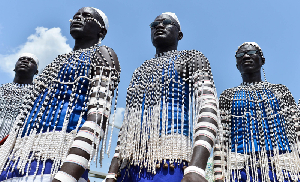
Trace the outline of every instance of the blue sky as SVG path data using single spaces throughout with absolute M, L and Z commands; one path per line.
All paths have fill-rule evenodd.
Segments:
M 40 57 L 41 69 L 59 54 L 69 52 L 74 45 L 74 41 L 69 34 L 69 20 L 81 7 L 88 6 L 99 8 L 108 16 L 109 24 L 108 34 L 102 43 L 114 49 L 118 56 L 122 69 L 118 103 L 119 111 L 119 121 L 121 121 L 122 109 L 125 105 L 126 90 L 134 70 L 146 60 L 152 58 L 155 53 L 155 49 L 152 45 L 150 38 L 150 30 L 149 25 L 157 15 L 167 11 L 175 12 L 180 21 L 183 34 L 183 38 L 179 43 L 178 50 L 188 49 L 195 49 L 201 51 L 210 61 L 218 94 L 228 88 L 239 85 L 242 81 L 240 75 L 235 65 L 235 52 L 240 44 L 246 41 L 257 42 L 261 47 L 266 59 L 265 69 L 267 80 L 272 83 L 280 83 L 288 86 L 297 102 L 300 98 L 300 86 L 299 82 L 300 58 L 299 50 L 300 46 L 299 22 L 300 12 L 300 1 L 281 1 L 277 0 L 269 1 L 262 1 L 258 0 L 248 1 L 233 0 L 227 1 L 183 0 L 153 0 L 149 1 L 135 0 L 112 0 L 108 1 L 98 0 L 88 0 L 82 1 L 76 0 L 68 1 L 60 0 L 44 1 L 30 0 L 24 1 L 8 0 L 0 0 L 1 5 L 0 18 L 0 84 L 12 82 L 13 78 L 13 66 L 17 58 L 17 54 L 23 51 L 30 51 Z M 103 168 L 98 170 L 106 173 L 110 159 L 104 161 Z M 116 137 L 113 137 L 113 144 L 115 144 Z M 113 134 L 117 135 L 117 129 Z

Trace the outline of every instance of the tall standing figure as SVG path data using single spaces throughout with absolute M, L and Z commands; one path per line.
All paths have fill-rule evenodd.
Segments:
M 221 95 L 219 100 L 220 106 L 220 114 L 224 132 L 220 138 L 221 145 L 216 145 L 215 150 L 215 179 L 219 181 L 299 181 L 300 164 L 298 140 L 299 122 L 299 111 L 292 95 L 286 86 L 279 84 L 272 84 L 266 81 L 261 81 L 261 69 L 265 62 L 262 50 L 255 42 L 244 42 L 238 49 L 236 53 L 236 65 L 242 76 L 243 83 L 239 86 L 225 90 Z
M 13 82 L 1 85 L 0 90 L 0 142 L 1 140 L 0 146 L 4 142 L 19 112 L 23 102 L 27 94 L 29 94 L 32 90 L 32 84 L 34 76 L 37 75 L 38 71 L 39 60 L 34 54 L 28 53 L 22 53 L 16 63 L 14 68 L 15 76 Z
M 70 24 L 70 33 L 75 40 L 75 45 L 73 51 L 67 54 L 60 55 L 50 64 L 49 64 L 37 78 L 35 82 L 32 94 L 27 98 L 7 140 L 0 150 L 0 170 L 1 172 L 0 181 L 8 180 L 31 181 L 51 181 L 54 176 L 54 181 L 60 181 L 64 182 L 73 181 L 86 181 L 88 176 L 88 171 L 90 163 L 95 153 L 105 145 L 106 138 L 108 130 L 108 121 L 110 116 L 113 96 L 119 82 L 120 67 L 117 56 L 112 49 L 105 46 L 100 46 L 100 41 L 105 37 L 108 26 L 107 18 L 103 12 L 95 8 L 85 7 L 79 10 L 74 16 Z M 100 142 L 103 138 L 101 147 Z
M 219 123 L 217 96 L 210 65 L 207 59 L 201 52 L 194 50 L 189 50 L 177 51 L 178 41 L 182 39 L 183 35 L 178 18 L 174 13 L 167 12 L 156 17 L 154 21 L 150 24 L 151 32 L 151 39 L 156 51 L 155 58 L 146 61 L 138 68 L 134 72 L 130 83 L 127 92 L 125 115 L 119 137 L 118 145 L 110 168 L 109 174 L 106 178 L 107 182 L 116 180 L 116 174 L 119 170 L 121 174 L 116 181 L 122 182 L 149 181 L 164 182 L 169 180 L 174 181 L 193 182 L 206 181 L 205 176 L 205 170 L 210 153 L 213 146 Z M 121 165 L 117 164 L 120 160 Z

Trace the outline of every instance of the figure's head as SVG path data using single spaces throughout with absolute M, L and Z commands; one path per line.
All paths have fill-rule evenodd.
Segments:
M 241 74 L 248 73 L 260 72 L 262 65 L 266 64 L 265 63 L 265 59 L 262 51 L 258 44 L 254 42 L 246 42 L 239 46 L 235 56 L 236 58 L 236 65 Z
M 29 77 L 33 78 L 34 76 L 38 74 L 38 70 L 39 62 L 38 58 L 33 54 L 29 53 L 22 53 L 19 57 L 19 58 L 15 65 L 15 70 L 14 68 L 15 73 L 19 76 L 23 76 L 28 78 Z
M 71 36 L 75 39 L 83 37 L 97 38 L 99 41 L 103 40 L 107 32 L 108 26 L 108 20 L 105 14 L 100 10 L 96 8 L 90 7 L 84 7 L 80 9 L 79 9 L 77 13 L 72 17 L 74 18 L 70 20 L 70 32 Z
M 170 46 L 175 45 L 177 46 L 179 39 L 180 41 L 183 37 L 183 33 L 181 31 L 180 23 L 175 13 L 168 12 L 164 13 L 163 13 L 155 18 L 154 23 L 153 21 L 150 25 L 151 31 L 151 40 L 153 45 L 157 48 L 161 46 Z

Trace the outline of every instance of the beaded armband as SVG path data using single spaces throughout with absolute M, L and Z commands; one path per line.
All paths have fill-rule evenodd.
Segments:
M 94 151 L 92 145 L 84 141 L 80 140 L 75 140 L 72 145 L 71 148 L 78 148 L 86 152 L 90 155 L 92 152 L 93 151 L 92 157 L 94 155 L 95 151 L 95 149 Z
M 204 170 L 196 166 L 188 166 L 184 171 L 184 175 L 188 174 L 189 173 L 196 173 L 200 175 L 205 178 L 205 174 L 206 174 Z
M 212 119 L 217 122 L 218 122 L 218 118 L 216 114 L 209 112 L 202 112 L 199 116 L 198 118 L 205 117 L 211 118 Z
M 208 142 L 204 140 L 197 140 L 194 145 L 195 146 L 201 146 L 205 147 L 208 151 L 210 153 L 212 148 L 211 144 Z
M 93 142 L 93 141 L 95 142 L 99 140 L 99 137 L 95 136 L 94 133 L 86 130 L 79 130 L 78 135 L 77 133 L 76 137 L 80 137 L 85 138 Z
M 209 122 L 199 122 L 201 123 L 197 123 L 195 128 L 196 130 L 200 128 L 207 128 L 213 130 L 215 133 L 217 130 L 217 126 Z
M 106 179 L 112 179 L 117 180 L 116 174 L 114 173 L 109 173 L 106 175 Z
M 89 161 L 85 158 L 81 156 L 74 154 L 69 154 L 66 159 L 65 162 L 75 163 L 76 164 L 84 168 L 85 170 L 88 169 L 89 166 L 88 165 Z
M 58 180 L 62 182 L 77 182 L 77 181 L 74 177 L 67 173 L 62 171 L 58 171 L 54 178 L 54 179 Z
M 82 127 L 87 127 L 93 130 L 96 130 L 97 134 L 99 134 L 100 138 L 103 138 L 104 134 L 102 127 L 101 129 L 100 126 L 98 124 L 92 121 L 86 121 L 83 125 Z

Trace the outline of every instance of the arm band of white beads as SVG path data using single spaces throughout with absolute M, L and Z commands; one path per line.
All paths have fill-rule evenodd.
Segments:
M 79 130 L 78 135 L 77 133 L 76 137 L 80 137 L 85 138 L 91 141 L 94 141 L 95 142 L 99 140 L 99 139 L 98 137 L 94 135 L 95 134 L 91 132 L 86 130 Z
M 210 153 L 212 148 L 212 147 L 210 143 L 204 140 L 197 140 L 194 145 L 195 146 L 202 146 L 206 148 Z
M 91 108 L 90 110 L 89 108 L 88 115 L 93 114 L 97 114 L 101 115 L 102 113 L 107 119 L 109 114 L 108 111 L 104 108 L 98 108 L 100 109 L 95 108 Z
M 214 172 L 222 172 L 222 168 L 220 167 L 215 167 L 214 170 Z
M 188 166 L 184 171 L 184 175 L 188 174 L 189 173 L 196 173 L 200 175 L 205 178 L 205 171 L 202 169 L 196 166 Z
M 65 162 L 75 163 L 76 164 L 83 167 L 85 170 L 88 169 L 88 165 L 89 161 L 85 158 L 81 156 L 74 154 L 69 154 L 66 159 Z
M 218 119 L 217 115 L 214 114 L 210 112 L 202 112 L 199 116 L 199 118 L 203 117 L 207 117 L 212 119 L 217 122 L 218 120 Z
M 69 174 L 66 173 L 62 171 L 58 171 L 54 178 L 54 179 L 58 180 L 62 182 L 77 182 L 77 181 L 74 177 Z
M 205 130 L 198 130 L 195 135 L 196 137 L 200 136 L 204 136 L 209 138 L 210 139 L 214 142 L 215 138 L 214 134 L 209 131 Z
M 104 134 L 102 127 L 101 129 L 99 125 L 92 121 L 86 121 L 83 125 L 82 127 L 87 127 L 93 130 L 97 130 L 95 131 L 101 136 L 99 137 L 103 138 Z
M 195 129 L 197 130 L 199 128 L 208 128 L 214 131 L 215 133 L 217 130 L 217 126 L 216 126 L 213 124 L 209 122 L 199 122 L 198 124 L 197 122 Z
M 80 140 L 75 140 L 72 145 L 71 148 L 78 148 L 88 153 L 89 154 L 91 154 L 93 147 L 92 149 L 92 145 L 84 141 Z M 94 154 L 95 150 L 93 150 L 93 154 L 92 157 Z
M 223 175 L 216 175 L 214 176 L 215 180 L 222 180 L 223 179 Z
M 106 175 L 106 179 L 112 179 L 117 180 L 116 175 L 115 173 L 109 173 Z
M 207 103 L 204 108 L 208 108 L 214 110 L 216 113 L 218 109 L 217 108 L 215 105 Z

